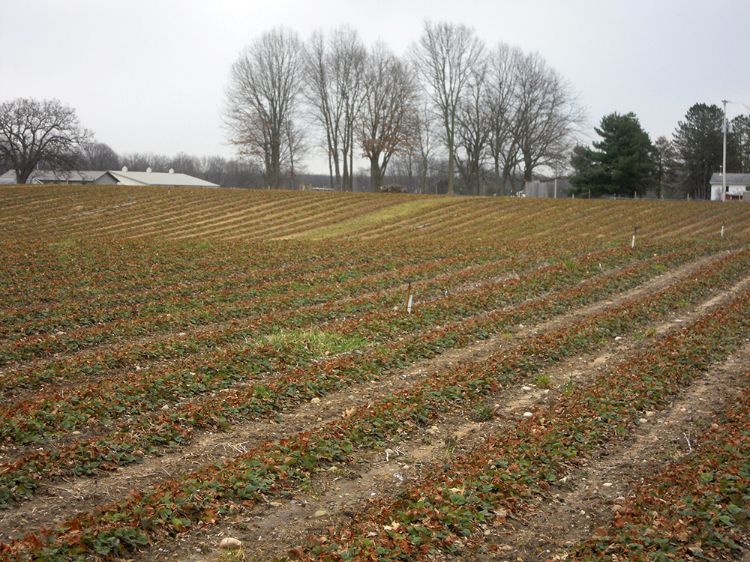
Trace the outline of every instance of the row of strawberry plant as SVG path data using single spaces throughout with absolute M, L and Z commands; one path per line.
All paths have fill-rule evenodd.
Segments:
M 708 294 L 723 277 L 719 273 L 690 280 L 650 296 L 583 319 L 493 356 L 489 361 L 457 369 L 440 379 L 426 381 L 420 386 L 359 410 L 350 418 L 330 423 L 311 434 L 306 432 L 274 444 L 266 444 L 226 464 L 210 466 L 177 480 L 166 482 L 149 491 L 135 493 L 125 500 L 88 514 L 82 514 L 51 530 L 42 530 L 2 547 L 8 556 L 24 559 L 33 556 L 75 556 L 94 551 L 102 555 L 118 556 L 165 535 L 178 533 L 276 493 L 295 487 L 308 479 L 313 472 L 334 462 L 345 462 L 353 448 L 377 446 L 385 441 L 402 438 L 450 409 L 470 403 L 482 394 L 498 391 L 502 386 L 514 383 L 563 358 L 592 349 L 611 339 L 614 333 L 620 334 Z M 750 297 L 745 296 L 739 317 L 747 318 Z M 724 315 L 720 325 L 729 326 L 738 314 Z
M 244 315 L 249 306 L 258 306 L 257 299 L 265 294 L 264 289 L 271 295 L 283 292 L 284 286 L 279 287 L 279 280 L 294 279 L 286 284 L 287 288 L 295 288 L 305 294 L 318 295 L 320 299 L 333 287 L 339 290 L 348 289 L 350 293 L 355 292 L 359 286 L 356 281 L 357 270 L 345 265 L 353 260 L 351 253 L 335 256 L 336 261 L 318 260 L 318 266 L 312 270 L 314 279 L 301 278 L 287 268 L 282 272 L 271 275 L 262 274 L 272 278 L 260 286 L 244 287 L 241 281 L 232 276 L 231 281 L 233 290 L 221 286 L 198 299 L 190 292 L 190 286 L 181 288 L 174 300 L 157 291 L 146 293 L 143 298 L 125 302 L 121 308 L 127 312 L 124 318 L 119 318 L 117 309 L 99 313 L 97 317 L 85 317 L 82 329 L 75 333 L 53 334 L 42 337 L 27 338 L 26 345 L 30 349 L 24 350 L 24 342 L 14 341 L 10 344 L 19 359 L 30 358 L 35 354 L 48 354 L 82 346 L 80 339 L 89 339 L 88 345 L 104 343 L 103 338 L 114 338 L 117 332 L 130 330 L 138 333 L 153 332 L 154 327 L 163 330 L 214 321 L 225 320 Z M 399 254 L 381 262 L 373 262 L 373 255 L 363 261 L 362 271 L 377 276 L 386 273 L 394 279 L 398 274 L 394 266 L 400 266 L 406 279 L 412 276 L 413 263 L 436 268 L 440 265 L 424 248 L 412 249 L 408 252 L 401 248 Z M 497 250 L 488 249 L 468 255 L 459 247 L 454 247 L 447 258 L 442 258 L 451 267 L 458 267 L 457 262 L 462 258 L 472 263 L 482 263 L 510 255 L 510 248 Z M 348 287 L 339 287 L 340 283 L 331 284 L 326 272 L 347 282 Z M 142 319 L 144 310 L 152 315 L 161 311 L 169 314 L 161 314 L 152 319 L 152 325 Z M 246 305 L 224 310 L 232 301 L 252 299 Z M 217 293 L 218 307 L 210 307 L 212 293 Z M 68 300 L 71 308 L 78 299 L 87 295 L 71 296 Z M 192 317 L 181 312 L 185 306 L 196 311 Z M 95 310 L 103 309 L 105 303 L 96 303 Z M 155 310 L 149 311 L 151 301 L 157 303 Z M 437 251 L 446 253 L 447 248 L 443 245 Z M 131 322 L 116 322 L 133 318 Z M 538 246 L 533 253 L 541 253 Z M 53 322 L 52 327 L 61 327 Z M 220 269 L 216 275 L 223 275 Z M 356 246 L 352 251 L 357 253 Z
M 385 289 L 364 294 L 353 298 L 346 296 L 338 300 L 278 311 L 273 308 L 274 300 L 267 304 L 272 311 L 215 329 L 204 330 L 175 334 L 171 337 L 124 345 L 90 354 L 67 356 L 42 363 L 35 362 L 0 374 L 4 394 L 9 398 L 18 389 L 32 389 L 55 382 L 83 380 L 91 376 L 117 375 L 116 370 L 137 365 L 140 370 L 145 362 L 177 358 L 183 359 L 188 356 L 226 354 L 226 350 L 213 351 L 233 344 L 240 347 L 242 352 L 247 352 L 247 341 L 256 340 L 264 335 L 286 328 L 300 329 L 307 325 L 319 325 L 324 322 L 368 314 L 390 312 L 390 306 L 404 298 L 398 287 L 392 286 L 399 278 L 388 276 Z M 449 271 L 437 276 L 431 276 L 429 267 L 409 270 L 413 279 L 425 278 L 416 287 L 422 299 L 441 293 L 444 288 L 501 272 L 538 268 L 537 258 L 521 256 L 496 262 L 492 261 L 462 269 L 449 266 Z M 587 254 L 582 257 L 590 261 L 599 258 L 599 263 L 612 264 L 612 260 L 638 259 L 622 250 L 618 252 L 612 250 Z M 562 254 L 565 264 L 576 254 Z M 456 267 L 460 267 L 461 261 L 455 261 Z M 645 251 L 637 256 L 650 255 Z
M 172 329 L 240 318 L 250 313 L 258 313 L 272 305 L 276 308 L 314 303 L 345 294 L 351 296 L 370 289 L 367 283 L 357 284 L 356 277 L 373 274 L 376 287 L 388 281 L 382 278 L 383 265 L 366 261 L 359 269 L 350 255 L 338 257 L 336 262 L 323 262 L 317 265 L 311 275 L 301 277 L 293 271 L 269 275 L 270 279 L 250 286 L 240 284 L 231 289 L 213 288 L 198 298 L 192 293 L 182 293 L 171 298 L 158 292 L 149 295 L 146 303 L 126 302 L 122 307 L 103 310 L 105 303 L 97 303 L 95 316 L 76 316 L 72 324 L 84 324 L 71 332 L 61 334 L 48 332 L 61 326 L 61 319 L 53 318 L 44 333 L 23 337 L 16 331 L 13 338 L 0 347 L 0 362 L 6 363 L 10 360 L 28 360 L 36 356 L 78 349 L 87 345 L 99 344 L 136 334 L 160 332 Z M 470 259 L 474 256 L 461 256 L 456 251 L 452 259 L 445 260 L 445 265 L 459 267 L 459 258 Z M 425 269 L 436 268 L 440 265 L 432 260 L 421 259 Z M 400 261 L 407 266 L 406 275 L 412 261 L 404 251 Z M 331 283 L 331 278 L 345 277 L 347 284 Z M 391 285 L 398 282 L 397 272 L 391 271 Z M 269 296 L 281 301 L 277 303 L 268 302 Z
M 0 495 L 17 500 L 31 495 L 39 479 L 49 476 L 89 473 L 100 468 L 132 463 L 157 446 L 183 444 L 196 429 L 224 429 L 230 424 L 287 410 L 304 401 L 361 380 L 368 380 L 389 369 L 402 367 L 406 362 L 428 357 L 452 346 L 464 345 L 477 338 L 506 329 L 520 322 L 540 321 L 617 291 L 632 287 L 662 268 L 662 263 L 658 261 L 649 267 L 641 262 L 614 274 L 597 277 L 572 288 L 474 318 L 466 322 L 456 322 L 442 326 L 430 333 L 380 346 L 363 355 L 334 358 L 307 370 L 296 368 L 275 382 L 256 384 L 183 404 L 177 409 L 137 418 L 124 418 L 116 424 L 117 436 L 109 439 L 88 438 L 60 448 L 31 453 L 3 466 L 3 484 Z
M 696 440 L 700 446 L 680 460 L 672 463 L 640 486 L 633 496 L 629 497 L 610 523 L 589 540 L 571 550 L 567 559 L 585 561 L 626 559 L 640 561 L 685 559 L 720 560 L 737 558 L 745 551 L 750 511 L 750 397 L 747 391 L 750 380 L 750 370 L 742 374 L 743 392 L 736 403 Z
M 302 358 L 294 356 L 301 350 L 292 350 L 292 355 L 268 357 L 270 350 L 261 342 L 254 351 L 243 344 L 235 355 L 223 349 L 216 354 L 214 363 L 201 355 L 202 366 L 195 371 L 175 371 L 170 367 L 154 374 L 133 373 L 118 379 L 90 384 L 79 388 L 40 393 L 33 398 L 12 404 L 3 409 L 3 418 L 0 422 L 0 438 L 6 442 L 27 443 L 29 438 L 39 442 L 55 436 L 55 431 L 65 433 L 100 423 L 107 426 L 124 414 L 145 412 L 194 395 L 222 389 L 253 376 L 255 370 L 272 371 L 284 364 L 299 364 Z M 594 275 L 596 270 L 591 268 L 592 255 L 570 265 L 548 266 L 516 280 L 479 287 L 420 307 L 418 314 L 404 315 L 389 308 L 366 317 L 336 322 L 333 326 L 323 326 L 327 331 L 359 341 L 391 341 L 408 334 L 418 334 L 426 329 L 536 297 Z M 613 259 L 616 263 L 624 257 L 619 253 L 611 252 L 609 256 L 592 256 L 599 264 Z M 295 315 L 293 320 L 298 321 L 300 315 Z
M 346 266 L 369 265 L 372 271 L 387 269 L 404 262 L 409 263 L 445 257 L 448 248 L 432 244 L 418 248 L 399 248 L 400 257 L 391 248 L 367 248 L 367 252 L 357 243 L 338 244 L 335 248 L 308 248 L 300 254 L 300 247 L 295 243 L 282 248 L 275 244 L 266 243 L 251 253 L 237 252 L 236 246 L 220 243 L 203 244 L 183 243 L 159 244 L 158 249 L 151 243 L 117 243 L 106 252 L 94 243 L 80 241 L 70 244 L 23 244 L 21 248 L 5 248 L 9 265 L 1 274 L 9 289 L 2 297 L 2 302 L 13 302 L 12 298 L 24 299 L 17 304 L 37 305 L 40 296 L 53 302 L 86 299 L 78 305 L 84 307 L 111 308 L 119 303 L 126 304 L 144 292 L 167 296 L 175 290 L 180 294 L 191 289 L 195 291 L 218 288 L 254 287 L 259 282 L 288 279 L 318 271 L 333 272 L 334 278 L 346 273 Z M 487 254 L 490 248 L 481 248 L 471 254 Z M 157 275 L 160 284 L 149 283 Z M 66 283 L 58 282 L 63 275 Z
M 718 361 L 723 359 L 745 342 L 744 333 L 750 326 L 750 292 L 744 291 L 733 301 L 621 363 L 611 372 L 599 376 L 590 384 L 573 389 L 548 408 L 538 408 L 532 418 L 519 422 L 499 436 L 491 436 L 482 445 L 481 449 L 455 459 L 446 467 L 411 486 L 396 501 L 385 502 L 357 518 L 353 525 L 332 530 L 321 538 L 312 538 L 309 543 L 293 552 L 295 558 L 314 560 L 348 560 L 377 558 L 381 560 L 424 559 L 440 551 L 457 555 L 482 541 L 482 529 L 499 517 L 502 524 L 507 513 L 522 510 L 531 498 L 546 494 L 550 486 L 569 473 L 572 466 L 610 441 L 625 438 L 644 411 L 666 408 L 674 396 Z

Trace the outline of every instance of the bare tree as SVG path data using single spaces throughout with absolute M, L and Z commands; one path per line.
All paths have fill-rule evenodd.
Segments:
M 317 120 L 324 130 L 326 143 L 325 147 L 327 156 L 331 189 L 341 186 L 341 175 L 339 155 L 339 141 L 342 109 L 341 99 L 335 93 L 335 82 L 332 78 L 332 61 L 325 37 L 322 32 L 315 32 L 311 37 L 305 51 L 305 59 L 304 72 L 306 86 L 304 90 L 306 99 L 313 109 Z
M 99 142 L 92 142 L 82 145 L 82 157 L 81 166 L 91 170 L 118 170 L 121 164 L 119 155 L 107 144 Z
M 439 115 L 443 126 L 444 138 L 448 155 L 448 193 L 453 194 L 456 119 L 461 97 L 473 68 L 482 55 L 483 46 L 472 30 L 463 25 L 425 22 L 422 35 L 415 49 L 415 64 L 427 93 Z
M 200 159 L 194 156 L 189 155 L 183 152 L 180 152 L 171 159 L 165 171 L 171 168 L 180 173 L 183 173 L 194 176 L 200 176 L 202 173 L 202 168 Z
M 380 43 L 374 47 L 368 58 L 359 129 L 359 140 L 364 156 L 370 160 L 370 173 L 371 189 L 377 190 L 381 187 L 390 158 L 399 150 L 406 151 L 414 127 L 408 122 L 414 111 L 416 87 L 407 68 L 384 44 Z
M 307 151 L 306 137 L 305 130 L 300 126 L 290 119 L 287 123 L 284 130 L 286 141 L 282 155 L 282 164 L 286 169 L 286 173 L 289 177 L 290 187 L 296 187 L 296 175 L 303 172 L 301 161 Z
M 337 61 L 338 72 L 336 73 L 337 85 L 337 90 L 343 101 L 342 145 L 343 163 L 343 189 L 353 192 L 353 158 L 355 139 L 355 131 L 362 99 L 364 80 L 364 72 L 367 53 L 356 31 L 343 29 L 333 35 L 333 49 L 334 57 Z
M 487 62 L 479 61 L 470 71 L 470 76 L 457 112 L 456 143 L 455 159 L 462 181 L 465 190 L 476 195 L 480 195 L 483 172 L 483 165 L 487 152 L 491 129 L 489 125 L 489 106 L 487 102 L 487 87 L 486 83 L 488 71 Z
M 0 155 L 15 172 L 17 184 L 26 183 L 33 170 L 42 162 L 49 170 L 62 171 L 76 168 L 81 156 L 81 146 L 90 140 L 90 133 L 80 126 L 75 110 L 56 100 L 38 100 L 27 98 L 20 98 L 0 104 Z
M 171 165 L 172 159 L 162 154 L 148 153 L 130 153 L 123 155 L 121 160 L 122 164 L 132 171 L 145 171 L 148 167 L 155 171 L 167 171 Z
M 435 126 L 432 113 L 427 103 L 422 103 L 415 111 L 411 120 L 413 128 L 412 138 L 413 142 L 412 147 L 418 158 L 418 164 L 419 184 L 418 191 L 421 193 L 426 193 L 430 191 L 428 181 L 430 175 L 434 146 Z
M 324 131 L 331 187 L 341 189 L 351 189 L 355 124 L 362 93 L 364 65 L 367 52 L 356 31 L 345 26 L 335 30 L 327 37 L 321 32 L 315 32 L 308 42 L 305 52 L 304 76 L 306 85 L 305 98 L 312 108 L 315 118 Z
M 302 45 L 295 32 L 278 28 L 264 33 L 247 47 L 232 66 L 228 91 L 225 121 L 231 133 L 231 142 L 239 147 L 241 154 L 257 157 L 263 160 L 266 182 L 272 187 L 281 187 L 282 154 L 287 147 L 288 137 L 286 133 L 287 125 L 293 117 L 297 95 L 299 90 L 302 65 Z
M 514 83 L 516 110 L 513 131 L 516 143 L 521 154 L 524 180 L 531 181 L 534 168 L 541 166 L 558 167 L 563 162 L 567 161 L 567 156 L 574 142 L 574 135 L 576 128 L 583 120 L 583 115 L 567 86 L 557 72 L 546 64 L 542 57 L 535 53 L 516 58 Z
M 515 93 L 516 64 L 523 55 L 520 50 L 501 43 L 489 54 L 488 61 L 487 99 L 489 136 L 488 143 L 488 150 L 492 163 L 496 182 L 495 193 L 507 193 L 507 188 L 512 186 L 512 179 L 520 158 L 520 152 L 513 129 L 515 122 L 515 113 L 517 109 Z

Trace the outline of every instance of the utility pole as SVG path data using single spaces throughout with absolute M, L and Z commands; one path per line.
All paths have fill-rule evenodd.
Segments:
M 722 100 L 724 116 L 723 117 L 723 154 L 722 177 L 722 191 L 720 200 L 725 202 L 727 188 L 726 184 L 727 164 L 727 131 L 728 127 L 726 109 L 728 100 Z

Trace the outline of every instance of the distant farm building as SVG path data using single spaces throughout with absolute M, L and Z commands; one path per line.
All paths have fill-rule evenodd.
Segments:
M 744 173 L 726 173 L 726 190 L 724 200 L 733 200 L 750 201 L 750 174 Z M 711 200 L 722 200 L 722 192 L 724 183 L 723 178 L 721 173 L 714 173 L 710 179 L 711 191 Z
M 534 180 L 526 182 L 522 193 L 524 197 L 547 198 L 559 198 L 570 197 L 571 189 L 571 185 L 569 180 L 565 178 L 559 178 L 555 183 L 555 180 L 544 181 Z
M 32 184 L 90 184 L 99 183 L 96 181 L 108 172 L 105 171 L 58 171 L 38 170 L 33 172 L 29 177 L 27 183 Z M 14 169 L 9 171 L 0 176 L 0 184 L 16 184 L 16 178 Z
M 180 173 L 175 173 L 172 169 L 168 172 L 154 172 L 149 169 L 145 172 L 129 171 L 124 167 L 121 171 L 36 171 L 31 174 L 27 183 L 34 184 L 94 184 L 138 186 L 197 187 L 219 187 L 218 185 L 196 177 Z M 15 171 L 11 170 L 0 176 L 0 184 L 16 184 Z

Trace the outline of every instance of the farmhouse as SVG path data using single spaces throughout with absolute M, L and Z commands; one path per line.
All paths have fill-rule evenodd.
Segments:
M 733 200 L 750 201 L 750 174 L 746 173 L 726 173 L 726 187 L 725 200 Z M 723 179 L 721 173 L 714 173 L 710 179 L 711 191 L 711 200 L 722 200 Z
M 124 167 L 119 171 L 35 171 L 29 178 L 28 183 L 37 184 L 97 184 L 135 186 L 200 187 L 219 187 L 218 185 L 196 177 L 180 173 L 175 173 L 171 168 L 169 172 L 154 172 L 149 168 L 145 172 L 131 171 Z M 16 184 L 15 171 L 11 170 L 0 176 L 0 184 Z

